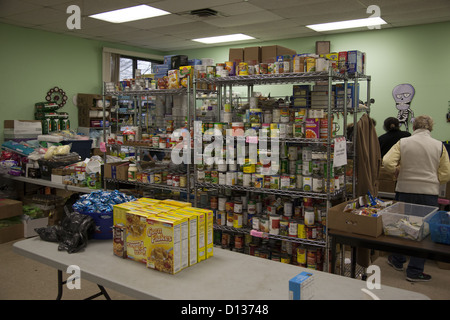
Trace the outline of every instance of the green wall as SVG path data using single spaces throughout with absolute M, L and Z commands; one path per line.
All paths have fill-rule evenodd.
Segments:
M 77 37 L 18 27 L 0 23 L 0 68 L 1 72 L 0 83 L 0 110 L 1 114 L 0 121 L 0 141 L 3 141 L 3 120 L 34 120 L 34 104 L 45 100 L 48 90 L 56 86 L 62 88 L 68 97 L 68 102 L 60 111 L 69 113 L 72 128 L 76 129 L 78 125 L 78 111 L 71 98 L 78 93 L 87 93 L 102 94 L 102 48 L 107 47 L 138 52 L 142 52 L 162 55 L 161 52 L 85 39 Z
M 409 83 L 413 85 L 416 92 L 411 107 L 415 115 L 428 114 L 436 121 L 432 136 L 440 140 L 450 140 L 450 123 L 446 123 L 446 114 L 449 108 L 450 94 L 450 22 L 399 28 L 391 28 L 320 36 L 249 44 L 235 47 L 274 45 L 281 45 L 295 50 L 299 53 L 315 53 L 315 41 L 331 41 L 331 51 L 359 50 L 367 53 L 367 74 L 371 75 L 371 97 L 376 100 L 371 110 L 371 115 L 377 122 L 377 131 L 379 135 L 384 133 L 383 124 L 385 118 L 391 116 L 397 117 L 397 111 L 392 95 L 392 89 L 397 85 L 403 83 Z M 216 62 L 223 62 L 228 60 L 228 47 L 219 47 L 206 50 L 190 50 L 173 52 L 169 54 L 186 54 L 191 58 L 213 58 Z M 266 87 L 259 86 L 253 90 L 265 93 L 279 92 L 274 86 Z M 364 93 L 365 83 L 361 83 Z M 366 101 L 365 96 L 360 98 Z
M 434 137 L 440 140 L 450 140 L 450 125 L 445 119 L 450 99 L 450 40 L 450 22 L 417 26 L 364 31 L 248 44 L 241 46 L 267 45 L 278 44 L 295 50 L 299 53 L 315 52 L 315 41 L 331 41 L 332 51 L 359 50 L 367 53 L 367 73 L 372 76 L 371 87 L 371 97 L 375 99 L 371 114 L 377 121 L 377 134 L 383 134 L 382 123 L 386 117 L 398 115 L 392 95 L 392 90 L 397 84 L 410 83 L 415 87 L 416 93 L 411 105 L 415 115 L 427 114 L 433 117 L 435 121 Z M 217 47 L 209 49 L 160 52 L 125 46 L 7 25 L 0 23 L 0 92 L 1 102 L 0 141 L 3 141 L 3 119 L 18 119 L 25 120 L 34 118 L 34 104 L 45 99 L 47 91 L 57 85 L 66 91 L 69 100 L 61 111 L 69 112 L 72 128 L 78 127 L 77 108 L 72 102 L 72 97 L 78 93 L 101 93 L 102 61 L 102 50 L 104 46 L 133 51 L 157 54 L 186 54 L 191 58 L 213 58 L 217 62 L 228 61 L 228 46 Z M 266 92 L 281 92 L 272 87 L 255 87 L 255 91 Z M 291 91 L 289 86 L 283 89 L 288 95 Z

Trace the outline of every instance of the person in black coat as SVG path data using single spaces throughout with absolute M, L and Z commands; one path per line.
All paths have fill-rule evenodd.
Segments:
M 392 146 L 398 142 L 401 138 L 410 136 L 412 135 L 408 131 L 404 131 L 400 130 L 400 126 L 398 118 L 393 117 L 387 117 L 384 122 L 384 128 L 386 133 L 378 137 L 379 143 L 380 143 L 381 157 L 383 158 L 386 153 L 390 150 Z

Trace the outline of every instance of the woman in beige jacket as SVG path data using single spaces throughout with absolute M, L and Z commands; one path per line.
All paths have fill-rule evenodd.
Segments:
M 425 115 L 415 118 L 413 126 L 414 131 L 410 137 L 403 138 L 393 146 L 383 158 L 383 165 L 386 170 L 397 177 L 395 200 L 404 202 L 438 207 L 438 197 L 440 184 L 450 181 L 450 165 L 448 153 L 442 142 L 431 137 L 431 132 L 433 128 L 433 121 L 431 117 Z M 431 276 L 423 273 L 425 260 L 421 258 L 411 257 L 406 271 L 407 281 L 427 281 L 431 279 Z M 392 255 L 388 257 L 388 263 L 397 270 L 403 270 L 403 265 L 406 261 L 406 257 L 399 255 Z

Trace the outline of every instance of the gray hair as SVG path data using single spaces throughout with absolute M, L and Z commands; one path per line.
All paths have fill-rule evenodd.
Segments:
M 430 131 L 431 132 L 433 128 L 434 121 L 433 120 L 430 116 L 426 115 L 422 115 L 417 117 L 414 119 L 413 127 L 413 130 L 420 129 L 425 129 Z

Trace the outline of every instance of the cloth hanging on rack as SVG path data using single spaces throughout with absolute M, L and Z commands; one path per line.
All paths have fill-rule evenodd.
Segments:
M 356 173 L 357 181 L 355 193 L 357 197 L 366 195 L 368 191 L 374 196 L 378 196 L 378 181 L 380 173 L 382 161 L 380 147 L 374 123 L 367 113 L 364 113 L 357 123 L 356 146 Z
M 367 113 L 364 113 L 361 117 L 357 124 L 356 143 L 356 175 L 357 181 L 355 191 L 356 197 L 367 195 L 369 191 L 374 197 L 378 195 L 378 183 L 382 161 L 380 147 L 374 123 Z M 378 256 L 378 252 L 374 252 L 369 249 L 363 248 L 357 248 L 356 263 L 365 268 L 375 261 Z

